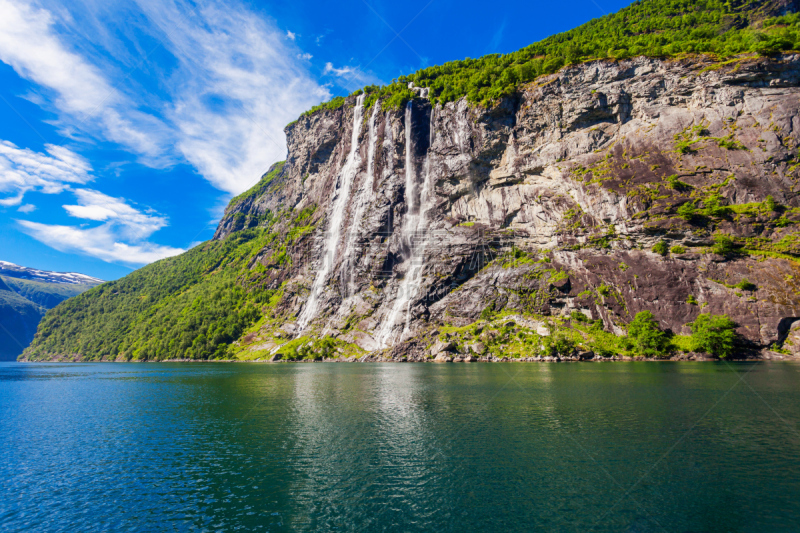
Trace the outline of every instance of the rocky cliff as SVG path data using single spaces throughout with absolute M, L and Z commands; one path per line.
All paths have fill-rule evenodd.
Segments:
M 589 320 L 601 320 L 605 331 L 620 334 L 637 311 L 651 310 L 664 328 L 680 335 L 701 311 L 731 316 L 744 342 L 757 349 L 783 343 L 800 314 L 800 242 L 797 237 L 800 208 L 797 198 L 800 56 L 790 55 L 772 59 L 745 58 L 718 64 L 699 58 L 672 61 L 641 58 L 625 61 L 599 61 L 569 68 L 530 84 L 490 109 L 470 105 L 464 100 L 432 106 L 422 88 L 404 109 L 363 108 L 364 96 L 350 97 L 343 108 L 316 112 L 287 127 L 288 158 L 262 181 L 256 192 L 231 203 L 214 239 L 225 239 L 240 229 L 269 223 L 279 238 L 255 257 L 251 267 L 262 272 L 257 283 L 281 294 L 266 323 L 242 340 L 241 348 L 272 352 L 292 338 L 325 335 L 345 340 L 369 352 L 424 357 L 436 334 L 461 329 L 480 320 L 513 315 L 519 327 L 541 335 L 576 321 L 576 311 Z

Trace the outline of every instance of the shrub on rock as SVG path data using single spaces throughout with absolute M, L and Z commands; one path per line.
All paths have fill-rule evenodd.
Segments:
M 692 331 L 692 341 L 696 350 L 700 350 L 722 358 L 728 357 L 734 350 L 736 338 L 735 327 L 735 323 L 726 315 L 712 315 L 709 313 L 704 313 L 699 315 L 697 319 L 690 324 Z
M 642 311 L 637 313 L 633 320 L 628 326 L 628 335 L 632 342 L 637 353 L 648 356 L 655 356 L 665 353 L 668 345 L 668 335 L 662 330 L 651 311 Z

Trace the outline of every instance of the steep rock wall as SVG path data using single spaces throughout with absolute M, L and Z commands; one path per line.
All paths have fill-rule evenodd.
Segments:
M 264 192 L 231 205 L 214 238 L 223 239 L 239 228 L 277 219 L 277 231 L 287 233 L 297 212 L 312 213 L 302 231 L 282 245 L 289 260 L 275 261 L 277 248 L 268 248 L 253 261 L 268 269 L 262 283 L 283 293 L 272 320 L 252 342 L 258 345 L 306 334 L 338 336 L 371 351 L 391 347 L 396 354 L 421 349 L 431 331 L 444 324 L 465 325 L 475 321 L 486 308 L 532 317 L 567 316 L 574 310 L 602 320 L 607 330 L 620 333 L 636 312 L 650 309 L 665 328 L 681 334 L 700 312 L 727 313 L 738 325 L 741 336 L 756 347 L 782 341 L 800 310 L 796 231 L 800 216 L 797 196 L 800 57 L 743 60 L 722 66 L 695 61 L 669 62 L 643 58 L 621 62 L 597 62 L 570 68 L 530 85 L 490 110 L 469 106 L 464 100 L 433 108 L 419 89 L 420 97 L 401 110 L 362 109 L 356 140 L 358 167 L 346 177 L 341 172 L 351 150 L 356 98 L 341 109 L 314 113 L 287 127 L 288 159 Z M 304 329 L 296 325 L 323 260 L 334 263 L 319 295 L 319 310 Z M 343 225 L 336 250 L 324 252 L 333 199 L 348 188 Z M 724 257 L 711 252 L 714 234 L 732 235 L 739 249 Z M 682 253 L 656 254 L 650 248 L 661 240 Z M 409 236 L 407 220 L 422 215 L 425 225 Z M 731 288 L 745 278 L 758 287 L 754 292 Z M 764 202 L 770 195 L 779 206 L 772 210 L 750 204 Z M 678 216 L 683 204 L 695 207 L 696 216 Z

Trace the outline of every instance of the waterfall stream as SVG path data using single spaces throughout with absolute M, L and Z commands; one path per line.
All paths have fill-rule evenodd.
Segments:
M 321 262 L 320 267 L 314 279 L 309 297 L 298 319 L 298 334 L 303 331 L 318 313 L 320 297 L 335 263 L 337 249 L 342 233 L 347 205 L 356 173 L 361 162 L 358 151 L 358 141 L 361 131 L 363 107 L 366 94 L 358 95 L 354 111 L 351 144 L 349 153 L 339 174 L 336 195 L 331 204 L 328 219 L 327 230 L 324 235 Z
M 426 215 L 433 192 L 430 181 L 430 172 L 429 149 L 423 166 L 424 178 L 421 191 L 418 191 L 418 186 L 413 166 L 412 143 L 412 102 L 408 102 L 405 113 L 406 155 L 405 165 L 406 169 L 406 197 L 407 209 L 400 235 L 402 257 L 409 265 L 397 291 L 392 309 L 384 323 L 378 339 L 379 346 L 387 347 L 394 338 L 393 332 L 401 312 L 405 311 L 406 317 L 403 334 L 409 329 L 411 304 L 419 288 L 425 266 L 424 259 L 427 240 L 427 226 Z M 430 131 L 431 141 L 433 137 L 433 110 L 431 110 L 431 127 Z
M 360 234 L 361 224 L 366 208 L 372 202 L 374 182 L 374 162 L 377 139 L 375 124 L 380 107 L 379 101 L 373 105 L 373 110 L 368 123 L 368 142 L 367 175 L 357 194 L 355 202 L 355 209 L 352 219 L 351 227 L 346 237 L 346 244 L 342 264 L 341 278 L 342 282 L 342 293 L 346 298 L 353 293 L 352 281 L 354 278 L 356 243 Z

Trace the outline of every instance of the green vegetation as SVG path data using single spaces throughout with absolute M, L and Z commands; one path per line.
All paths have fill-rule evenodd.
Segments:
M 661 240 L 655 244 L 652 248 L 653 252 L 663 256 L 666 256 L 669 250 L 669 246 L 665 241 Z
M 0 327 L 0 361 L 8 361 L 15 360 L 31 340 L 36 332 L 36 328 L 44 313 L 45 309 L 16 293 L 0 279 Z
M 678 216 L 689 222 L 693 221 L 698 215 L 697 210 L 695 206 L 695 202 L 688 202 L 683 204 L 678 207 L 677 212 Z
M 311 109 L 301 114 L 301 116 L 310 116 L 318 111 L 325 110 L 335 110 L 345 105 L 345 98 L 341 96 L 338 96 L 331 99 L 330 101 L 322 103 L 312 107 Z M 360 94 L 361 90 L 357 91 L 357 93 Z M 289 124 L 295 124 L 293 122 Z
M 694 345 L 691 336 L 679 335 L 673 335 L 670 340 L 670 348 L 675 351 L 685 352 L 686 353 L 694 351 Z
M 51 309 L 67 299 L 90 289 L 91 285 L 42 282 L 6 276 L 0 276 L 0 360 L 13 360 L 18 357 L 33 339 L 38 324 L 47 309 Z
M 368 106 L 380 97 L 386 109 L 400 107 L 416 96 L 407 88 L 410 82 L 430 89 L 432 100 L 443 104 L 466 96 L 470 103 L 488 106 L 513 93 L 522 85 L 567 66 L 600 59 L 618 60 L 639 56 L 666 58 L 682 57 L 688 54 L 707 54 L 725 64 L 725 60 L 741 54 L 769 55 L 800 48 L 800 14 L 771 17 L 764 12 L 764 2 L 732 0 L 645 0 L 636 2 L 618 12 L 591 21 L 570 31 L 553 36 L 506 55 L 492 54 L 476 59 L 464 59 L 426 68 L 409 75 L 400 77 L 387 87 L 366 87 Z M 311 110 L 339 108 L 344 104 L 344 99 L 336 98 Z M 741 147 L 734 138 L 726 138 L 716 140 L 722 146 L 732 149 Z M 687 140 L 678 150 L 691 150 L 692 140 Z
M 741 150 L 745 149 L 744 145 L 733 137 L 733 133 L 721 138 L 714 138 L 714 139 L 720 147 L 730 150 Z
M 337 345 L 343 342 L 327 336 L 319 339 L 302 339 L 302 344 L 294 343 L 289 343 L 292 345 L 285 350 L 278 350 L 284 360 L 320 360 L 335 356 Z
M 772 212 L 777 212 L 780 206 L 779 205 L 771 195 L 769 195 L 764 199 L 764 204 L 765 208 Z
M 640 355 L 654 356 L 662 354 L 665 352 L 669 343 L 669 337 L 662 331 L 653 315 L 650 311 L 640 311 L 628 325 L 628 336 L 633 342 L 636 350 Z
M 483 309 L 480 316 L 481 320 L 492 320 L 495 314 L 494 309 L 495 305 L 493 300 Z
M 733 286 L 736 288 L 745 291 L 755 291 L 757 288 L 757 286 L 749 281 L 747 278 L 743 278 L 740 282 Z
M 534 263 L 534 258 L 527 252 L 515 246 L 501 257 L 501 264 L 502 268 L 513 268 L 528 264 Z
M 675 190 L 681 192 L 687 191 L 693 189 L 690 185 L 678 179 L 678 175 L 672 175 L 667 177 L 667 185 L 670 189 Z
M 545 356 L 565 356 L 570 355 L 575 351 L 576 344 L 572 338 L 567 335 L 565 331 L 556 331 L 552 334 L 541 339 L 541 354 Z
M 281 174 L 285 164 L 285 160 L 274 164 L 260 180 L 259 183 L 247 191 L 235 197 L 229 202 L 228 209 L 244 202 L 245 200 L 262 196 L 267 191 L 273 180 Z
M 707 217 L 713 217 L 720 218 L 728 215 L 731 211 L 730 207 L 725 204 L 725 200 L 718 194 L 712 194 L 703 200 L 703 205 L 702 214 Z
M 628 326 L 628 332 L 629 338 L 633 341 L 635 349 L 639 354 L 647 356 L 654 356 L 662 354 L 666 351 L 669 341 L 667 334 L 661 330 L 651 311 L 643 311 L 636 314 L 635 318 Z
M 230 354 L 230 344 L 262 316 L 262 307 L 269 303 L 275 292 L 246 282 L 252 258 L 276 237 L 265 229 L 255 228 L 237 232 L 224 241 L 212 241 L 198 246 L 179 256 L 162 260 L 142 268 L 117 281 L 109 282 L 65 302 L 45 316 L 27 353 L 31 359 L 44 358 L 54 354 L 79 354 L 89 360 L 121 357 L 127 360 L 160 360 L 176 358 L 200 359 L 227 358 Z
M 704 313 L 699 315 L 695 321 L 691 323 L 692 335 L 691 337 L 693 349 L 703 351 L 724 359 L 733 353 L 736 340 L 735 325 L 727 315 L 712 315 L 708 313 Z
M 734 325 L 726 315 L 701 314 L 696 321 L 690 324 L 693 332 L 692 336 L 676 335 L 661 329 L 653 314 L 648 311 L 639 312 L 627 326 L 627 335 L 617 335 L 604 329 L 603 319 L 592 320 L 579 311 L 572 311 L 568 318 L 539 316 L 534 319 L 544 324 L 549 333 L 541 334 L 509 320 L 505 312 L 492 311 L 474 323 L 462 326 L 445 326 L 440 328 L 439 340 L 453 342 L 462 353 L 473 343 L 479 341 L 485 345 L 487 353 L 499 357 L 558 356 L 563 357 L 590 350 L 602 357 L 620 356 L 662 358 L 676 352 L 687 352 L 700 351 L 723 357 L 729 356 L 733 351 L 736 340 Z M 307 340 L 298 342 L 305 344 Z
M 714 244 L 711 248 L 712 252 L 727 258 L 737 253 L 740 247 L 735 242 L 732 236 L 724 233 L 718 233 L 713 236 Z
M 39 306 L 49 309 L 54 307 L 65 300 L 89 290 L 92 286 L 77 284 L 51 283 L 1 276 L 0 279 L 12 290 L 24 298 Z
M 601 284 L 597 289 L 598 294 L 602 295 L 603 297 L 607 297 L 611 295 L 611 291 L 612 291 L 611 287 L 605 284 Z
M 687 249 L 684 246 L 680 245 L 676 245 L 670 248 L 671 253 L 678 255 L 686 253 Z

